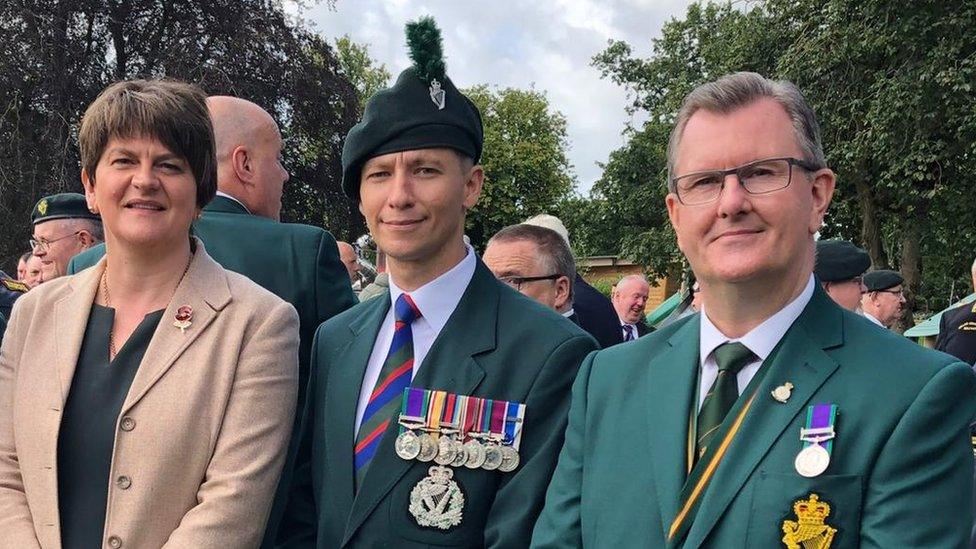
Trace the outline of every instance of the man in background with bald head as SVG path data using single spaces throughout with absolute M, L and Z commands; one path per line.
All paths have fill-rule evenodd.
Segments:
M 341 262 L 334 237 L 322 228 L 279 222 L 283 187 L 289 176 L 282 164 L 282 139 L 277 125 L 270 114 L 254 103 L 235 97 L 215 96 L 207 99 L 216 141 L 218 188 L 217 195 L 193 225 L 193 231 L 203 242 L 209 255 L 225 268 L 242 274 L 292 304 L 297 310 L 300 320 L 300 347 L 299 398 L 296 422 L 300 419 L 309 372 L 309 360 L 314 332 L 318 325 L 357 303 L 346 269 Z M 92 265 L 104 254 L 104 245 L 75 256 L 68 271 L 73 273 Z M 280 517 L 283 502 L 276 498 L 268 528 L 268 540 Z M 290 477 L 290 465 L 295 448 L 291 448 L 278 493 L 283 494 Z

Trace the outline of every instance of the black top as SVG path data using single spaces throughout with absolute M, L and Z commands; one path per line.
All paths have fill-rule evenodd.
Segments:
M 114 360 L 109 363 L 109 338 L 116 310 L 93 304 L 61 423 L 58 441 L 58 489 L 62 544 L 63 549 L 101 547 L 102 541 L 110 476 L 117 420 L 133 379 L 164 311 L 160 310 L 147 315 L 118 352 Z
M 954 356 L 971 365 L 976 364 L 976 313 L 974 306 L 967 304 L 943 313 L 940 323 L 940 328 L 935 348 Z
M 579 318 L 581 327 L 592 335 L 604 349 L 623 341 L 619 319 L 609 299 L 590 285 L 577 273 L 574 283 L 574 297 L 573 308 Z

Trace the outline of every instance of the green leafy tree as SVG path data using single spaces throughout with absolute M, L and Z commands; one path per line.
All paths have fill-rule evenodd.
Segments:
M 103 88 L 115 80 L 137 77 L 170 77 L 198 83 L 209 94 L 228 94 L 248 98 L 268 110 L 280 124 L 286 142 L 285 157 L 292 179 L 285 189 L 283 219 L 325 226 L 342 236 L 362 233 L 364 225 L 355 205 L 343 197 L 339 187 L 341 138 L 356 120 L 358 109 L 356 90 L 342 74 L 332 49 L 324 39 L 288 20 L 280 1 L 248 0 L 155 0 L 67 1 L 13 0 L 0 3 L 0 119 L 0 235 L 0 259 L 10 259 L 25 250 L 29 230 L 29 209 L 39 197 L 56 192 L 80 191 L 76 127 L 85 108 Z
M 508 225 L 518 223 L 535 214 L 555 212 L 561 200 L 569 196 L 575 181 L 567 154 L 568 146 L 565 117 L 552 109 L 545 94 L 534 90 L 508 89 L 494 91 L 483 85 L 463 91 L 480 108 L 485 130 L 484 150 L 481 162 L 485 170 L 485 182 L 480 201 L 468 215 L 466 231 L 475 246 L 481 248 L 495 232 Z
M 360 107 L 360 114 L 366 103 L 376 92 L 389 86 L 391 78 L 391 74 L 385 64 L 379 63 L 369 55 L 368 45 L 354 43 L 347 34 L 335 40 L 335 49 L 342 75 L 350 81 L 356 89 Z

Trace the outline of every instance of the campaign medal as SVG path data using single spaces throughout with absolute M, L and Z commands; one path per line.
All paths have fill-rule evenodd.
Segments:
M 401 412 L 398 418 L 398 422 L 400 426 L 400 432 L 394 443 L 395 451 L 400 458 L 407 460 L 413 460 L 419 456 L 421 449 L 420 438 L 415 431 L 424 426 L 425 419 L 421 416 L 424 398 L 424 389 L 407 387 L 404 391 L 401 408 Z
M 484 430 L 486 434 L 485 456 L 485 461 L 482 465 L 482 468 L 490 471 L 498 469 L 502 462 L 501 442 L 503 438 L 504 421 L 507 405 L 507 401 L 489 400 L 486 408 L 491 412 L 486 414 Z
M 453 479 L 453 469 L 436 465 L 429 468 L 428 476 L 419 481 L 412 490 L 410 494 L 408 509 L 420 526 L 437 528 L 443 530 L 459 525 L 463 517 L 463 510 L 465 503 L 465 498 L 458 484 Z
M 826 519 L 830 513 L 831 509 L 828 503 L 819 499 L 819 495 L 815 493 L 810 493 L 807 499 L 801 499 L 794 502 L 793 509 L 797 520 L 784 520 L 782 524 L 783 537 L 782 541 L 788 549 L 803 549 L 808 548 L 829 549 L 837 533 L 837 529 L 827 524 Z
M 800 438 L 804 446 L 795 459 L 795 468 L 800 475 L 810 478 L 818 476 L 827 470 L 829 465 L 835 432 L 834 425 L 836 420 L 837 408 L 836 404 L 816 404 L 808 407 L 806 423 L 806 428 L 801 429 Z
M 499 466 L 498 470 L 505 473 L 514 471 L 518 466 L 520 462 L 520 457 L 517 449 L 520 441 L 522 424 L 524 420 L 525 405 L 514 402 L 508 402 L 505 421 L 505 430 L 503 444 L 501 448 L 502 454 L 502 462 Z
M 477 439 L 481 437 L 481 433 L 475 431 L 481 426 L 484 413 L 485 403 L 483 399 L 471 397 L 468 408 L 470 426 L 468 426 L 466 435 L 471 438 L 464 443 L 468 459 L 465 466 L 471 469 L 477 469 L 482 466 L 486 458 L 484 448 Z
M 456 394 L 447 394 L 439 429 L 440 433 L 438 443 L 438 452 L 434 459 L 435 463 L 446 466 L 452 464 L 457 454 L 457 447 L 452 437 L 459 431 L 456 418 L 456 409 L 457 399 Z

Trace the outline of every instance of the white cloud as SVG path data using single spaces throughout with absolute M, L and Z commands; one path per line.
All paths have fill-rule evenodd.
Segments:
M 621 133 L 628 119 L 625 108 L 629 102 L 623 89 L 606 80 L 590 65 L 592 57 L 604 49 L 609 39 L 624 40 L 631 44 L 638 56 L 650 53 L 651 38 L 659 35 L 661 26 L 672 17 L 682 17 L 690 0 L 577 0 L 468 2 L 453 0 L 339 0 L 332 11 L 321 3 L 300 14 L 329 39 L 347 34 L 356 42 L 369 44 L 371 55 L 385 65 L 395 77 L 409 65 L 403 30 L 406 21 L 433 14 L 442 30 L 449 75 L 460 88 L 482 83 L 500 87 L 536 88 L 547 93 L 552 107 L 566 116 L 571 147 L 569 154 L 579 180 L 579 190 L 586 193 L 601 173 L 596 162 L 605 161 L 610 152 L 623 144 Z

